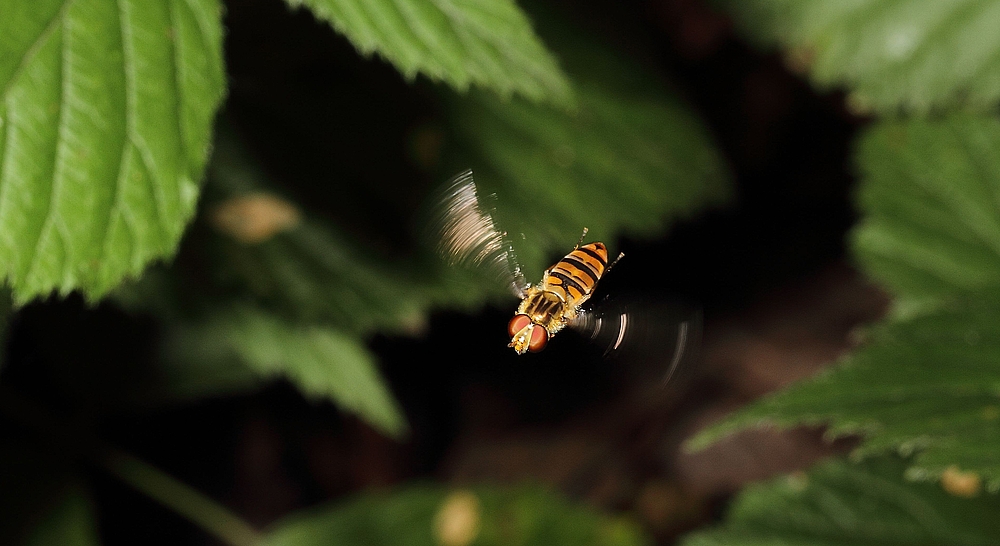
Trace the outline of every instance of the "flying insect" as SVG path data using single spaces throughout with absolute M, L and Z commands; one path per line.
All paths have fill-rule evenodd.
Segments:
M 568 326 L 605 348 L 605 355 L 617 350 L 630 338 L 656 338 L 656 345 L 670 344 L 659 357 L 669 356 L 664 382 L 670 377 L 680 360 L 698 323 L 698 317 L 687 316 L 679 320 L 665 316 L 659 309 L 652 313 L 633 302 L 626 305 L 620 301 L 598 308 L 587 304 L 601 279 L 624 254 L 609 264 L 607 247 L 601 242 L 582 243 L 587 233 L 586 228 L 572 251 L 543 272 L 541 281 L 536 286 L 526 282 L 507 234 L 497 228 L 490 210 L 483 206 L 471 170 L 465 170 L 450 181 L 437 201 L 434 221 L 437 252 L 450 265 L 468 265 L 489 271 L 521 301 L 508 325 L 509 344 L 518 354 L 541 351 L 553 336 Z M 653 333 L 650 325 L 654 321 L 657 325 Z
M 542 350 L 552 336 L 577 319 L 585 302 L 590 299 L 599 280 L 610 268 L 606 246 L 601 241 L 580 246 L 587 232 L 585 227 L 584 232 L 574 250 L 544 272 L 541 281 L 535 286 L 530 286 L 525 289 L 515 315 L 508 324 L 508 332 L 512 337 L 510 344 L 519 355 L 529 351 L 536 352 Z

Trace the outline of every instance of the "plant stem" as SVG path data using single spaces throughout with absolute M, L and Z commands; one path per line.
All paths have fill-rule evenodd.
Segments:
M 230 546 L 258 546 L 263 543 L 263 535 L 238 516 L 197 490 L 176 479 L 160 469 L 122 450 L 105 445 L 86 433 L 63 425 L 30 400 L 19 393 L 0 385 L 0 413 L 25 427 L 38 433 L 41 440 L 56 450 L 69 452 L 85 457 L 139 491 L 154 499 L 192 522 Z
M 193 522 L 222 541 L 232 546 L 257 546 L 263 542 L 263 536 L 245 521 L 221 505 L 195 489 L 169 475 L 158 468 L 132 455 L 117 449 L 107 449 L 98 462 L 108 471 L 133 487 Z

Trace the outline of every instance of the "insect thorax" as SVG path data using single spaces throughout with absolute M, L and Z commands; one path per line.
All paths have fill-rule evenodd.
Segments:
M 574 309 L 567 305 L 559 295 L 540 286 L 529 287 L 525 296 L 518 308 L 518 313 L 528 315 L 533 322 L 546 328 L 551 336 L 563 328 L 568 320 L 572 319 L 575 315 Z

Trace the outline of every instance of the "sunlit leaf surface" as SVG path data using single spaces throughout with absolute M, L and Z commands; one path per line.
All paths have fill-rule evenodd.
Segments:
M 765 43 L 777 43 L 786 48 L 789 63 L 795 69 L 805 71 L 821 87 L 847 87 L 851 92 L 850 101 L 857 109 L 891 112 L 900 108 L 920 112 L 947 106 L 966 106 L 982 109 L 991 108 L 1000 96 L 1000 4 L 989 0 L 967 0 L 940 2 L 917 0 L 721 0 L 717 1 L 749 35 Z
M 624 519 L 602 515 L 587 507 L 571 503 L 555 494 L 536 487 L 509 488 L 482 487 L 456 492 L 429 485 L 409 487 L 391 492 L 363 495 L 344 503 L 321 507 L 294 515 L 276 524 L 265 542 L 267 546 L 294 546 L 367 544 L 371 546 L 394 545 L 458 546 L 462 544 L 491 545 L 553 546 L 585 544 L 599 546 L 636 546 L 650 543 L 636 525 Z
M 138 274 L 151 260 L 171 255 L 194 208 L 208 151 L 211 121 L 224 89 L 221 44 L 220 4 L 215 0 L 170 0 L 162 2 L 95 0 L 0 1 L 0 167 L 0 275 L 8 279 L 19 302 L 57 290 L 62 293 L 78 288 L 94 299 L 104 294 L 124 277 Z
M 527 17 L 512 0 L 286 0 L 293 6 L 303 5 L 344 35 L 364 54 L 376 53 L 390 61 L 410 80 L 420 73 L 464 91 L 472 84 L 491 89 L 506 97 L 515 93 L 534 101 L 543 101 L 562 106 L 573 103 L 570 85 L 555 59 L 536 35 Z
M 905 463 L 893 458 L 876 458 L 858 464 L 842 461 L 828 461 L 808 472 L 781 477 L 769 483 L 750 487 L 739 496 L 731 507 L 725 524 L 715 529 L 693 533 L 681 541 L 682 546 L 838 546 L 858 545 L 983 546 L 994 544 L 1000 532 L 1000 521 L 994 516 L 1000 508 L 1000 499 L 990 495 L 969 499 L 947 495 L 937 484 L 914 483 L 904 480 Z

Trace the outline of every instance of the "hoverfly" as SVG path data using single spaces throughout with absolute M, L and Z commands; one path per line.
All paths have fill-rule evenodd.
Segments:
M 543 349 L 550 338 L 579 317 L 583 304 L 589 300 L 599 280 L 624 254 L 620 254 L 613 264 L 607 264 L 608 253 L 605 245 L 599 241 L 581 246 L 587 231 L 585 227 L 580 240 L 571 252 L 558 262 L 543 272 L 542 280 L 536 285 L 526 287 L 520 296 L 522 300 L 508 326 L 508 332 L 512 337 L 509 345 L 520 355 L 528 351 L 537 352 Z
M 599 281 L 624 254 L 609 264 L 607 247 L 601 242 L 582 244 L 587 232 L 586 228 L 572 251 L 543 272 L 541 281 L 534 286 L 526 281 L 506 233 L 496 228 L 491 212 L 482 205 L 471 170 L 466 170 L 454 177 L 446 186 L 437 203 L 434 222 L 438 253 L 451 265 L 466 264 L 485 269 L 507 284 L 512 294 L 522 300 L 508 324 L 509 344 L 518 354 L 541 351 L 553 336 L 568 326 L 606 347 L 605 354 L 617 350 L 629 336 L 649 336 L 649 332 L 635 326 L 635 310 L 620 304 L 609 310 L 600 310 L 583 306 L 590 300 Z M 669 349 L 673 354 L 667 366 L 666 382 L 681 359 L 698 319 L 688 317 L 683 320 L 669 319 L 676 328 L 667 335 L 657 330 L 655 337 L 674 341 Z

